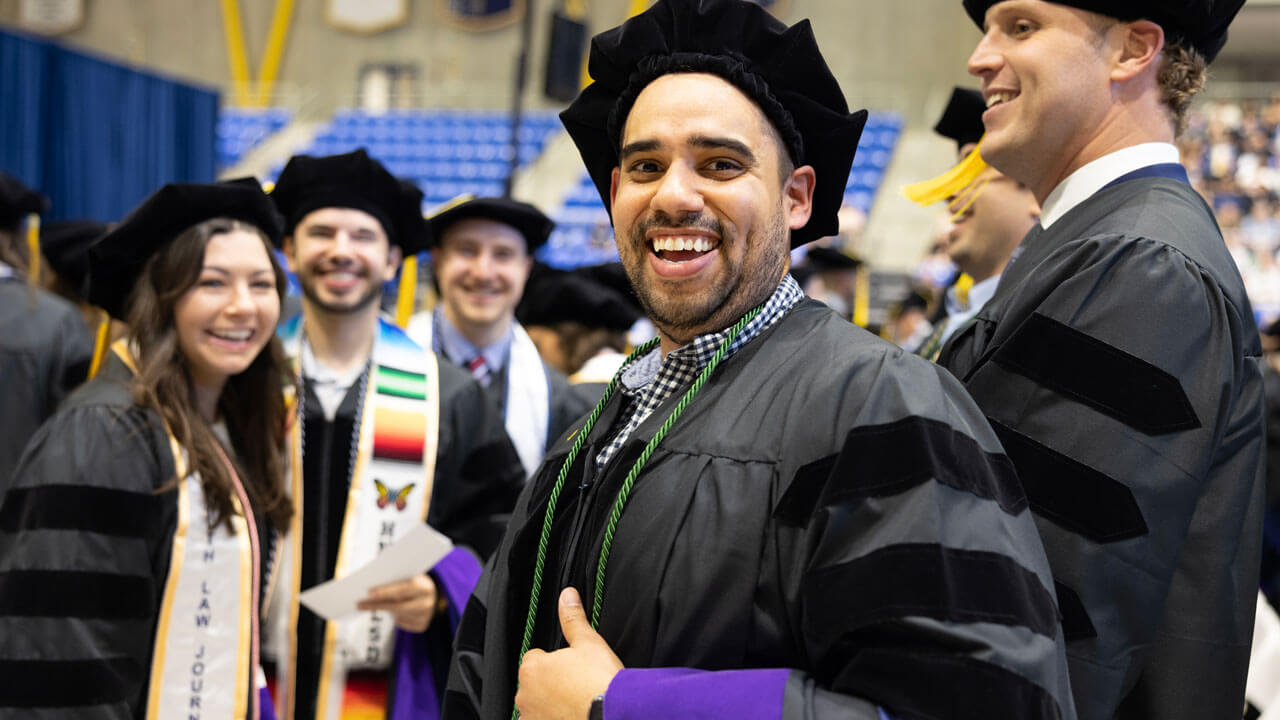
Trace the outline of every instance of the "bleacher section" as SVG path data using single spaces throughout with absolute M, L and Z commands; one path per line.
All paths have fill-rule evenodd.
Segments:
M 343 153 L 362 147 L 385 164 L 394 175 L 414 179 L 425 193 L 427 211 L 465 193 L 485 196 L 502 195 L 512 153 L 509 116 L 504 112 L 440 109 L 397 111 L 375 115 L 357 110 L 338 111 L 328 125 L 322 127 L 302 153 L 321 155 Z M 546 208 L 559 224 L 549 243 L 540 251 L 540 260 L 553 266 L 568 268 L 618 259 L 607 212 L 584 170 L 577 185 L 566 194 L 563 208 Z M 845 204 L 869 213 L 901 131 L 902 119 L 893 113 L 872 113 L 862 136 L 845 192 Z M 239 159 L 249 147 L 279 129 L 289 119 L 286 111 L 225 110 L 219 125 L 219 157 Z M 552 135 L 562 130 L 556 112 L 540 111 L 526 114 L 522 119 L 519 148 L 519 165 L 526 166 L 537 158 Z M 277 165 L 269 174 L 273 180 L 283 165 Z
M 578 185 L 566 195 L 564 207 L 556 216 L 557 229 L 539 255 L 541 260 L 555 267 L 567 268 L 613 261 L 618 259 L 607 212 L 597 191 L 584 170 Z M 890 113 L 872 113 L 859 142 L 859 146 L 845 191 L 845 204 L 865 212 L 869 212 L 901 131 L 902 121 L 900 116 Z
M 395 175 L 413 179 L 424 191 L 428 209 L 464 193 L 487 196 L 502 194 L 511 159 L 510 115 L 501 112 L 452 110 L 413 110 L 374 115 L 355 110 L 337 112 L 330 125 L 320 131 L 306 154 L 323 155 L 347 152 L 363 146 Z M 547 139 L 561 127 L 555 112 L 526 113 L 522 118 L 519 147 L 519 164 L 523 166 L 538 158 Z
M 219 114 L 217 129 L 217 160 L 219 171 L 235 165 L 256 145 L 291 122 L 291 112 L 283 108 L 245 108 L 223 107 Z

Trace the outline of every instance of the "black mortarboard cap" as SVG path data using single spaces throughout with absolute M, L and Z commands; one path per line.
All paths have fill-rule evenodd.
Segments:
M 809 249 L 806 256 L 806 264 L 815 270 L 822 271 L 853 270 L 862 265 L 860 261 L 840 251 L 831 248 L 818 246 Z
M 1226 42 L 1228 27 L 1246 0 L 1048 0 L 1061 4 L 1093 12 L 1124 21 L 1148 19 L 1160 24 L 1167 36 L 1166 41 L 1180 41 L 1201 53 L 1211 63 Z M 980 28 L 984 27 L 986 10 L 1003 0 L 963 0 L 963 7 Z
M 479 218 L 503 223 L 516 229 L 524 238 L 529 253 L 546 243 L 555 226 L 555 222 L 533 205 L 507 198 L 485 197 L 470 199 L 450 207 L 431 217 L 429 223 L 434 246 L 438 244 L 447 228 L 461 220 Z
M 812 165 L 817 179 L 811 217 L 805 226 L 791 232 L 792 247 L 838 232 L 838 215 L 857 144 L 867 117 L 865 110 L 850 114 L 845 98 L 819 50 L 808 19 L 788 27 L 759 5 L 741 0 L 659 0 L 650 9 L 593 38 L 589 56 L 589 71 L 593 81 L 559 117 L 577 146 L 606 207 L 610 206 L 611 173 L 618 164 L 621 132 L 628 112 L 642 89 L 659 76 L 675 72 L 703 72 L 718 75 L 750 97 L 774 125 L 797 166 Z
M 642 316 L 642 312 L 627 298 L 612 288 L 593 280 L 581 273 L 539 267 L 530 277 L 515 313 L 517 320 L 524 325 L 551 325 L 562 322 L 576 322 L 590 327 L 626 331 Z
M 987 106 L 980 91 L 974 89 L 955 87 L 944 111 L 934 128 L 935 133 L 955 141 L 958 150 L 968 144 L 979 142 L 985 133 L 985 129 L 982 116 Z
M 71 220 L 46 223 L 41 227 L 41 252 L 60 279 L 83 296 L 87 296 L 87 281 L 89 262 L 88 252 L 91 245 L 105 234 L 109 228 L 106 224 L 91 220 Z
M 26 215 L 32 213 L 43 214 L 49 210 L 49 200 L 43 195 L 29 188 L 16 178 L 0 170 L 0 228 L 16 224 Z
M 271 198 L 285 218 L 285 235 L 290 234 L 307 214 L 322 208 L 337 207 L 361 210 L 376 218 L 383 227 L 390 242 L 401 247 L 405 255 L 415 254 L 429 248 L 428 231 L 422 213 L 423 194 L 413 183 L 399 180 L 362 148 L 349 153 L 321 157 L 302 155 L 292 157 L 281 172 L 271 193 Z
M 633 285 L 621 262 L 612 262 L 575 268 L 572 272 L 585 277 L 592 281 L 609 287 L 624 297 L 639 313 L 643 315 L 643 310 Z
M 123 319 L 126 301 L 147 261 L 157 252 L 189 228 L 207 220 L 224 217 L 243 221 L 260 229 L 274 245 L 279 243 L 283 230 L 282 218 L 256 179 L 248 177 L 211 184 L 167 184 L 146 199 L 113 229 L 90 247 L 89 254 L 88 301 L 101 307 L 114 317 Z

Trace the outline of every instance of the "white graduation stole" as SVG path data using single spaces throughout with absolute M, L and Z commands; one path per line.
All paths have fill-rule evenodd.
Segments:
M 368 381 L 362 407 L 357 446 L 334 575 L 340 577 L 372 560 L 381 549 L 426 520 L 434 478 L 439 422 L 438 370 L 435 355 L 414 344 L 400 329 L 380 318 Z M 384 612 L 360 612 L 348 618 L 326 623 L 316 720 L 339 718 L 348 672 L 357 669 L 386 669 L 391 663 L 395 629 L 391 614 Z M 277 662 L 276 706 L 281 718 L 293 718 L 297 651 L 296 637 L 299 603 L 303 518 L 296 511 L 277 581 L 283 591 L 276 594 L 269 613 L 269 647 Z M 303 506 L 302 416 L 295 417 L 289 436 L 289 466 L 290 490 L 296 509 Z M 300 316 L 279 329 L 286 348 L 298 366 L 303 339 Z
M 188 455 L 166 427 L 177 476 L 183 478 L 178 487 L 178 518 L 154 641 L 146 717 L 150 720 L 178 717 L 239 718 L 258 719 L 258 637 L 259 545 L 257 531 L 246 492 L 233 466 L 218 447 L 233 484 L 231 530 L 222 524 L 209 528 L 210 510 L 198 472 L 188 472 Z M 113 350 L 136 375 L 136 366 L 124 340 L 113 345 Z
M 520 324 L 512 322 L 513 337 L 508 362 L 505 419 L 505 428 L 516 450 L 527 477 L 533 477 L 545 453 L 550 419 L 550 390 L 545 368 L 536 346 Z M 407 331 L 412 338 L 424 347 L 433 347 L 435 317 L 431 311 L 411 317 Z

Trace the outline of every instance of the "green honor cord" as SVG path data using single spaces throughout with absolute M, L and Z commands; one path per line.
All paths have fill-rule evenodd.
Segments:
M 605 530 L 596 575 L 596 585 L 593 597 L 591 623 L 593 628 L 597 628 L 601 611 L 607 564 L 617 525 L 635 481 L 658 445 L 714 371 L 734 341 L 749 322 L 763 310 L 763 303 L 746 314 L 731 328 L 706 366 L 681 398 L 632 466 L 617 495 Z M 539 539 L 528 610 L 519 658 L 521 663 L 531 644 L 553 520 L 558 500 L 569 472 L 601 413 L 614 392 L 623 373 L 635 359 L 651 351 L 659 340 L 655 339 L 640 346 L 628 356 L 622 367 L 608 384 L 601 399 L 589 415 L 581 429 L 576 432 L 568 454 L 550 494 Z M 513 704 L 512 720 L 518 719 L 518 713 Z

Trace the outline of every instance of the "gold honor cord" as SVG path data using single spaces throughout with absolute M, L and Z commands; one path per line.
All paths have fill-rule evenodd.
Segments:
M 606 569 L 616 528 L 633 484 L 658 445 L 714 371 L 734 341 L 749 322 L 757 316 L 764 307 L 763 303 L 743 316 L 730 330 L 707 365 L 682 397 L 633 465 L 615 499 L 605 532 L 596 574 L 596 585 L 593 597 L 591 624 L 593 628 L 598 628 L 603 596 Z M 600 415 L 617 387 L 623 374 L 636 358 L 650 351 L 659 341 L 655 338 L 636 349 L 627 359 L 609 383 L 602 397 L 579 430 L 574 432 L 572 445 L 549 496 L 538 544 L 528 610 L 518 663 L 522 662 L 531 645 L 555 509 L 569 472 Z M 513 703 L 511 720 L 517 720 L 519 713 Z

